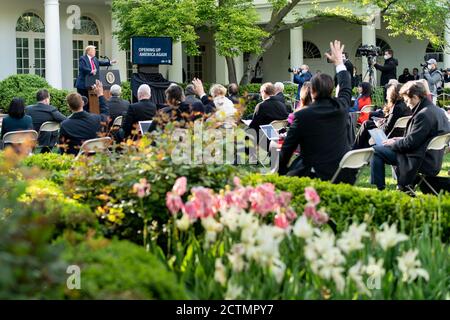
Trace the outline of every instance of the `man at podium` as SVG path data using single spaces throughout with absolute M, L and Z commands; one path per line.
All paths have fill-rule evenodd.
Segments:
M 106 61 L 99 61 L 96 57 L 96 46 L 87 46 L 85 50 L 85 55 L 81 56 L 79 60 L 79 73 L 77 78 L 76 83 L 77 92 L 82 96 L 88 97 L 89 95 L 88 91 L 91 86 L 94 85 L 96 80 L 98 79 L 99 69 L 100 66 L 110 66 L 118 62 L 116 60 Z

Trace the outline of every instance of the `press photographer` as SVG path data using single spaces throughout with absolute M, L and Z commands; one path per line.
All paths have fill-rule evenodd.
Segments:
M 433 97 L 433 103 L 436 104 L 438 95 L 442 92 L 443 88 L 444 79 L 443 74 L 437 67 L 437 61 L 434 59 L 430 59 L 425 63 L 420 65 L 423 67 L 423 79 L 427 80 L 429 87 Z
M 397 72 L 398 60 L 394 58 L 394 54 L 393 50 L 389 49 L 384 52 L 384 58 L 385 62 L 383 66 L 377 63 L 374 64 L 374 67 L 381 72 L 380 86 L 384 86 L 392 79 L 397 79 Z
M 309 81 L 312 79 L 312 75 L 309 70 L 309 66 L 307 65 L 303 65 L 299 68 L 293 69 L 289 68 L 288 71 L 293 73 L 294 74 L 293 81 L 294 83 L 298 84 L 298 91 L 296 96 L 296 100 L 298 101 L 300 97 L 300 92 L 302 87 L 304 83 Z

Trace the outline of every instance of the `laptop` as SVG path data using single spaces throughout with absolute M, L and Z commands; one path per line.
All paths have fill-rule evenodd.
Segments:
M 140 133 L 143 135 L 148 132 L 149 129 L 153 121 L 139 121 Z
M 270 124 L 268 125 L 264 125 L 260 126 L 260 128 L 263 132 L 266 137 L 271 141 L 278 141 L 280 137 L 278 131 Z
M 379 146 L 383 146 L 383 142 L 389 139 L 387 137 L 383 130 L 382 130 L 378 128 L 376 129 L 369 130 L 369 133 L 374 140 L 376 145 Z

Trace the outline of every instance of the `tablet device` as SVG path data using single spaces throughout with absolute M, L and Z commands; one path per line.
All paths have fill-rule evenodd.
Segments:
M 140 133 L 143 135 L 148 132 L 149 129 L 153 121 L 139 121 Z
M 389 139 L 387 137 L 383 130 L 376 128 L 378 129 L 375 129 L 369 130 L 369 133 L 374 140 L 377 146 L 383 146 L 383 142 Z
M 270 125 L 266 125 L 260 126 L 260 128 L 263 132 L 266 137 L 271 141 L 278 141 L 279 139 L 279 134 L 277 130 L 271 125 L 269 124 Z

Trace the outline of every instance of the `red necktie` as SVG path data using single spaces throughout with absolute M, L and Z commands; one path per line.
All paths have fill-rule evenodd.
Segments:
M 93 58 L 90 59 L 92 71 L 96 70 L 95 69 L 95 65 L 93 59 Z

